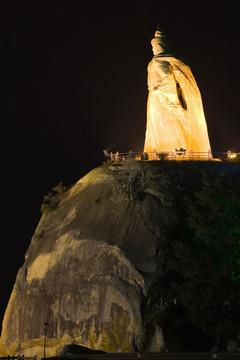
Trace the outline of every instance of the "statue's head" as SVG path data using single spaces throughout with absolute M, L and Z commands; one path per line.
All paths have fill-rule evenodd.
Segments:
M 163 53 L 167 53 L 171 51 L 170 50 L 166 40 L 165 37 L 164 33 L 158 30 L 155 33 L 154 37 L 151 41 L 152 46 L 153 54 L 156 55 Z

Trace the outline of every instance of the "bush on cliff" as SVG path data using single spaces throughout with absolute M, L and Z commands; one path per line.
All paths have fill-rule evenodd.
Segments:
M 67 191 L 70 188 L 67 186 L 63 185 L 63 183 L 62 182 L 58 182 L 60 183 L 52 188 L 52 192 L 50 192 L 46 195 L 44 195 L 43 202 L 40 209 L 42 214 L 46 211 L 52 211 L 56 209 L 61 199 L 65 196 Z

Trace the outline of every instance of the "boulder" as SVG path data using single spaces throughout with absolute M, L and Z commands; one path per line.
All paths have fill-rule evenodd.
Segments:
M 146 301 L 149 289 L 161 272 L 158 262 L 158 253 L 161 241 L 166 240 L 166 234 L 176 221 L 177 217 L 174 205 L 174 194 L 159 182 L 144 184 L 146 178 L 136 161 L 115 167 L 104 165 L 93 170 L 77 182 L 60 200 L 57 207 L 45 211 L 35 232 L 25 257 L 25 262 L 19 272 L 4 316 L 0 346 L 2 355 L 23 353 L 27 356 L 36 355 L 42 356 L 44 343 L 44 321 L 49 324 L 46 334 L 46 356 L 57 356 L 65 345 L 74 344 L 109 352 L 127 352 L 136 351 L 145 344 L 145 348 L 151 348 L 157 351 L 163 348 L 163 340 L 160 329 L 152 330 L 152 338 L 146 338 L 144 327 L 148 322 L 143 310 L 143 305 Z M 150 318 L 154 316 L 149 308 L 145 313 Z

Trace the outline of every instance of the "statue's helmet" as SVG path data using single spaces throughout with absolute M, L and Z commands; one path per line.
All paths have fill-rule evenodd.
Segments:
M 151 41 L 152 48 L 154 55 L 157 55 L 161 53 L 169 53 L 170 51 L 170 49 L 167 43 L 164 33 L 158 30 L 154 32 L 156 33 L 155 34 L 154 37 Z

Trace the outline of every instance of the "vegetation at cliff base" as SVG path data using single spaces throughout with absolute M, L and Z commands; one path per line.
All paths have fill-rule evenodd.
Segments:
M 193 196 L 184 199 L 184 205 L 185 211 L 175 235 L 169 245 L 168 252 L 172 256 L 167 256 L 163 259 L 164 267 L 166 288 L 163 296 L 165 304 L 171 304 L 166 309 L 165 315 L 162 320 L 162 324 L 166 331 L 179 329 L 179 333 L 186 326 L 199 331 L 205 336 L 215 341 L 219 346 L 231 338 L 236 338 L 240 331 L 240 184 L 238 180 L 220 174 L 213 179 L 204 173 L 202 177 L 202 185 L 200 190 L 195 192 Z

